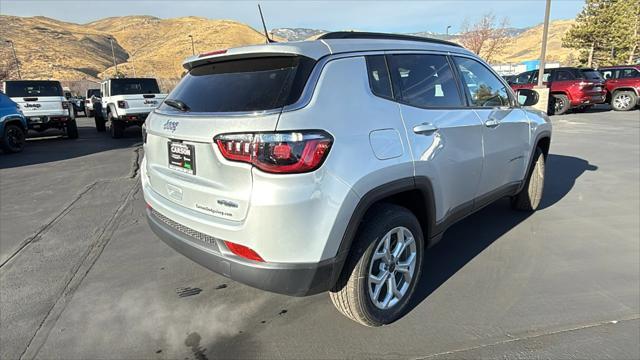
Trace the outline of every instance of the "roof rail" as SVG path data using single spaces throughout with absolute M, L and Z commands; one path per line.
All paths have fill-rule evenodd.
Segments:
M 384 33 L 366 32 L 342 31 L 332 32 L 326 33 L 318 37 L 317 39 L 374 39 L 397 40 L 412 41 L 433 43 L 453 46 L 460 47 L 464 47 L 456 43 L 444 40 L 409 35 Z

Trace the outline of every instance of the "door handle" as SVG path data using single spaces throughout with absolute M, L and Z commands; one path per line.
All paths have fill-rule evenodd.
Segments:
M 496 120 L 497 119 L 493 119 L 489 118 L 485 123 L 485 126 L 490 128 L 494 128 L 500 125 L 500 121 Z
M 424 135 L 429 135 L 437 131 L 438 129 L 436 126 L 430 123 L 422 123 L 424 124 L 417 125 L 413 127 L 413 132 L 417 134 Z

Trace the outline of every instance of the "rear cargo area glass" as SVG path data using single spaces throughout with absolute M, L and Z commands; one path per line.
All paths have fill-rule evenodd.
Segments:
M 62 88 L 59 82 L 55 81 L 6 81 L 6 94 L 10 97 L 34 97 L 57 96 L 62 96 L 63 94 Z
M 219 112 L 236 112 L 261 111 L 275 109 L 294 103 L 300 96 L 315 62 L 311 59 L 300 56 L 280 56 L 234 60 L 201 65 L 191 70 L 168 96 L 168 99 L 181 101 L 188 107 L 190 112 L 214 113 Z M 161 110 L 175 111 L 173 107 L 163 104 Z
M 157 81 L 154 79 L 141 79 L 131 78 L 129 79 L 115 79 L 111 80 L 111 95 L 124 95 L 147 94 L 156 94 L 160 93 Z

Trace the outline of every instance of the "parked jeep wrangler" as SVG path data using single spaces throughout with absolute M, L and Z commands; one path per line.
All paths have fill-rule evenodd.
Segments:
M 242 47 L 191 57 L 183 64 L 188 72 L 159 108 L 150 114 L 144 127 L 144 158 L 141 165 L 141 179 L 150 227 L 167 245 L 216 273 L 261 289 L 300 297 L 327 291 L 338 310 L 347 317 L 370 327 L 393 322 L 406 312 L 420 278 L 426 249 L 438 241 L 450 225 L 500 198 L 510 197 L 514 210 L 536 211 L 542 198 L 546 160 L 550 145 L 551 125 L 545 113 L 528 107 L 537 101 L 537 92 L 522 89 L 518 94 L 478 56 L 454 43 L 411 36 L 353 32 L 325 33 L 318 40 Z
M 147 115 L 157 107 L 165 98 L 167 94 L 161 94 L 156 80 L 152 78 L 118 78 L 105 80 L 101 84 L 101 102 L 100 109 L 94 109 L 97 131 L 104 131 L 108 123 L 112 138 L 119 138 L 123 136 L 125 128 L 135 125 L 141 126 L 145 121 Z
M 10 80 L 3 83 L 4 93 L 19 105 L 28 123 L 28 129 L 42 132 L 48 129 L 53 128 L 59 129 L 65 132 L 67 138 L 72 139 L 78 138 L 78 131 L 71 103 L 64 97 L 62 87 L 59 81 L 43 80 Z

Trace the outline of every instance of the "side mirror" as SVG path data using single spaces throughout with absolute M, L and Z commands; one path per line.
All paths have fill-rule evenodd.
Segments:
M 527 89 L 519 89 L 517 92 L 518 101 L 520 105 L 525 106 L 532 106 L 538 103 L 539 99 L 539 95 L 535 90 Z

